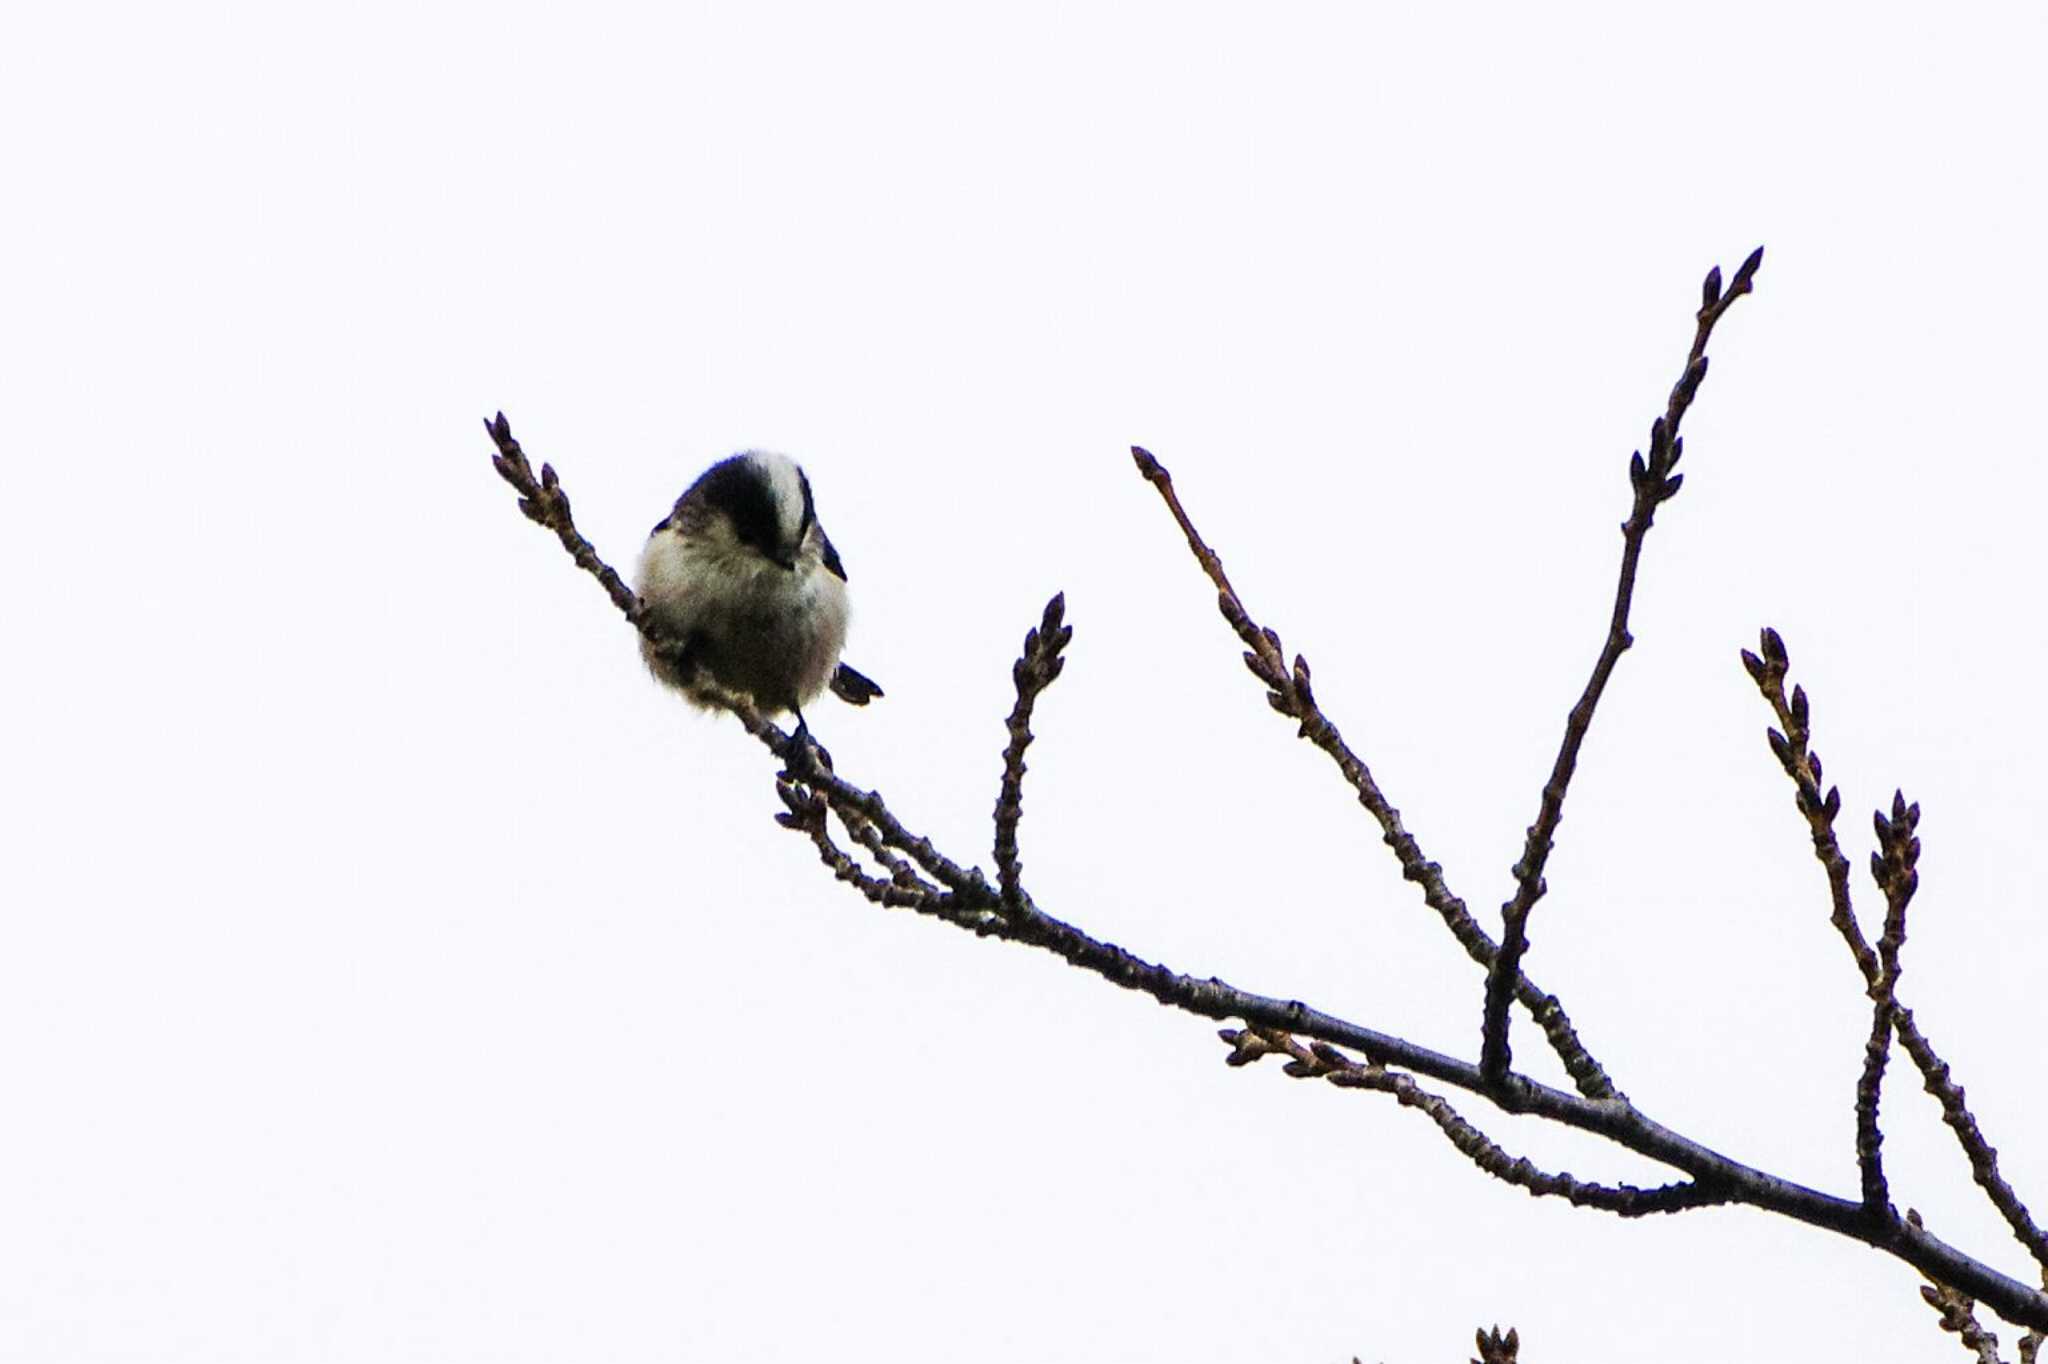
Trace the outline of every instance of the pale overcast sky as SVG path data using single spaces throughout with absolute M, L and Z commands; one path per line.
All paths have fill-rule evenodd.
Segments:
M 1903 995 L 1957 1070 L 2014 1183 L 2048 1213 L 2043 580 L 2047 22 L 2039 5 L 48 6 L 1 20 L 0 410 L 9 478 L 5 905 L 0 916 L 0 1358 L 34 1361 L 1454 1361 L 1482 1323 L 1517 1324 L 1527 1361 L 1958 1358 L 1904 1267 L 1843 1239 L 1739 1209 L 1628 1223 L 1494 1183 L 1391 1100 L 1226 1067 L 1213 1027 L 1019 949 L 860 901 L 773 821 L 772 761 L 729 720 L 695 716 L 646 677 L 627 627 L 492 474 L 480 419 L 498 408 L 564 479 L 586 533 L 622 568 L 689 478 L 734 448 L 777 447 L 804 461 L 852 579 L 852 660 L 889 691 L 865 712 L 821 701 L 812 720 L 842 769 L 959 857 L 984 863 L 1017 644 L 1057 589 L 1076 629 L 1064 677 L 1040 705 L 1022 845 L 1039 905 L 1144 955 L 1474 1057 L 1482 985 L 1324 760 L 1272 714 L 1128 446 L 1156 451 L 1253 609 L 1314 663 L 1318 694 L 1457 889 L 1490 926 L 1608 612 L 1629 460 L 1682 365 L 1703 272 L 1768 245 L 1758 289 L 1724 321 L 1687 435 L 1684 492 L 1657 516 L 1624 658 L 1574 787 L 1527 962 L 1646 1112 L 1729 1155 L 1844 1196 L 1856 1193 L 1852 1099 L 1869 1014 L 1738 652 L 1769 622 L 1790 642 L 1873 933 L 1869 812 L 1901 785 L 1926 811 Z M 1903 1061 L 1885 1106 L 1895 1196 L 1952 1241 L 2032 1278 Z M 1516 1152 L 1589 1178 L 1660 1181 L 1660 1169 L 1460 1096 L 1462 1112 Z M 1517 1055 L 1551 1077 L 1524 1018 Z

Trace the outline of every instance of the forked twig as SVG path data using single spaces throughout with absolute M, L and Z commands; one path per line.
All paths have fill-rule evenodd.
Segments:
M 1135 446 L 1131 449 L 1140 473 L 1153 485 L 1180 527 L 1197 562 L 1217 589 L 1222 616 L 1247 647 L 1244 657 L 1247 667 L 1268 689 L 1267 702 L 1277 712 L 1299 723 L 1298 734 L 1326 752 L 1380 828 L 1406 879 L 1421 886 L 1426 904 L 1436 911 L 1470 957 L 1483 968 L 1492 966 L 1499 948 L 1448 886 L 1440 864 L 1428 859 L 1378 785 L 1367 765 L 1349 746 L 1314 696 L 1307 659 L 1297 654 L 1292 670 L 1287 667 L 1279 634 L 1255 621 L 1230 583 L 1217 553 L 1202 539 L 1176 493 L 1170 472 L 1148 451 Z M 1514 982 L 1515 996 L 1529 1009 L 1581 1094 L 1595 1100 L 1620 1100 L 1625 1098 L 1579 1037 L 1559 1000 L 1519 973 Z
M 1815 852 L 1827 875 L 1832 905 L 1831 920 L 1855 961 L 1875 1006 L 1881 993 L 1887 997 L 1891 1028 L 1922 1075 L 1925 1090 L 1936 1099 L 1972 1170 L 1974 1180 L 2039 1266 L 2048 1272 L 2048 1238 L 1998 1167 L 1997 1151 L 1984 1136 L 1948 1066 L 1918 1026 L 1912 1011 L 1897 997 L 1896 980 L 1879 950 L 1872 950 L 1854 915 L 1849 886 L 1849 867 L 1832 827 L 1842 801 L 1834 786 L 1821 795 L 1822 763 L 1810 746 L 1810 704 L 1801 686 L 1785 692 L 1790 659 L 1780 633 L 1767 627 L 1760 634 L 1759 653 L 1742 652 L 1742 662 L 1782 726 L 1766 732 L 1770 747 L 1796 788 L 1796 804 L 1809 825 Z M 1859 1090 L 1859 1163 L 1863 1166 L 1866 1196 L 1871 1192 L 1875 1144 L 1867 1140 Z M 1881 889 L 1887 885 L 1881 852 L 1876 866 Z M 1917 806 L 1909 808 L 1908 832 L 1917 822 Z M 1888 889 L 1887 932 L 1893 916 Z M 1902 942 L 1905 927 L 1901 916 L 1897 931 Z M 1903 917 L 1903 902 L 1894 912 Z

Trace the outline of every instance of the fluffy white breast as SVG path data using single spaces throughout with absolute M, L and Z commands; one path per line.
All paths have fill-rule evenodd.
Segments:
M 775 609 L 780 603 L 796 601 L 801 594 L 794 575 L 764 558 L 754 548 L 736 542 L 723 527 L 705 535 L 686 537 L 673 528 L 652 533 L 643 549 L 634 586 L 639 594 L 672 628 L 695 629 L 706 615 L 739 614 Z

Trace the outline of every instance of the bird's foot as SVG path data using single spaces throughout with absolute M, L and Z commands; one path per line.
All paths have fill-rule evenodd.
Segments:
M 797 725 L 791 736 L 794 753 L 799 756 L 795 759 L 808 769 L 815 762 L 818 771 L 833 772 L 833 762 L 829 751 L 814 738 L 802 713 L 796 710 Z

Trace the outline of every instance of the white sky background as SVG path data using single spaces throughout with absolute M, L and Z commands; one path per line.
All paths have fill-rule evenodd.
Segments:
M 1758 290 L 1723 323 L 1687 434 L 1686 486 L 1652 533 L 1625 657 L 1574 786 L 1527 963 L 1647 1112 L 1734 1157 L 1853 1195 L 1852 1095 L 1868 1013 L 1737 650 L 1776 623 L 1806 688 L 1867 918 L 1869 811 L 1901 784 L 1927 812 L 1904 990 L 2037 1213 L 2045 1213 L 2042 614 L 2045 21 L 2038 6 L 1593 9 L 1288 6 L 789 8 L 697 9 L 39 7 L 0 31 L 6 184 L 0 387 L 9 504 L 5 906 L 0 958 L 0 1357 L 29 1360 L 1454 1360 L 1480 1323 L 1517 1323 L 1530 1361 L 1955 1358 L 1906 1269 L 1845 1240 L 1741 1210 L 1627 1223 L 1493 1183 L 1390 1100 L 1225 1068 L 1213 1027 L 1014 948 L 859 901 L 773 822 L 772 761 L 731 722 L 697 717 L 651 685 L 615 612 L 491 474 L 480 418 L 501 406 L 617 565 L 703 464 L 749 444 L 803 459 L 856 594 L 853 660 L 889 690 L 865 713 L 821 701 L 813 722 L 842 768 L 957 855 L 985 863 L 1012 658 L 1050 593 L 1065 590 L 1075 631 L 1066 674 L 1040 707 L 1022 840 L 1038 903 L 1142 954 L 1474 1056 L 1481 984 L 1323 759 L 1271 714 L 1128 445 L 1159 454 L 1253 610 L 1314 664 L 1318 694 L 1472 908 L 1490 923 L 1608 611 L 1631 453 L 1680 370 L 1702 273 L 1768 244 Z M 1894 1194 L 1963 1246 L 2028 1275 L 1901 1057 L 1885 1106 Z M 1658 1168 L 1458 1098 L 1461 1110 L 1513 1150 L 1587 1177 L 1656 1181 Z M 1551 1074 L 1524 1017 L 1516 1055 Z

